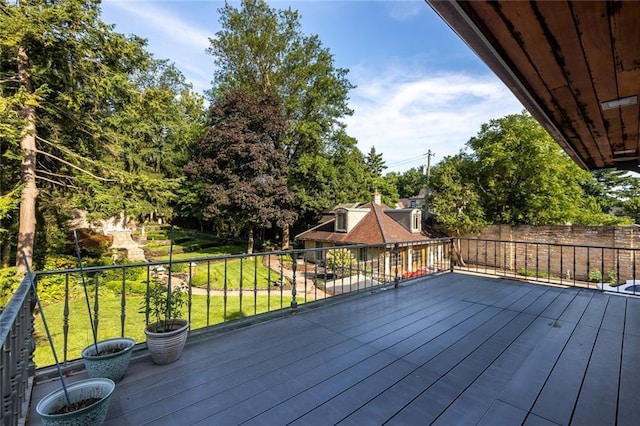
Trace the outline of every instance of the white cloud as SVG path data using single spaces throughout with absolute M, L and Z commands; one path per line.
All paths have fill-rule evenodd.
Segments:
M 457 153 L 471 137 L 477 134 L 482 124 L 505 115 L 520 112 L 523 108 L 510 91 L 493 75 L 473 76 L 461 73 L 417 74 L 396 69 L 374 75 L 355 71 L 350 78 L 358 87 L 352 92 L 350 106 L 355 111 L 353 116 L 346 119 L 348 133 L 357 139 L 359 148 L 366 154 L 373 145 L 380 152 L 389 167 L 387 171 L 401 171 L 426 163 L 426 157 L 420 157 L 430 149 L 436 153 L 436 160 Z
M 157 31 L 165 34 L 168 39 L 183 45 L 202 50 L 202 51 L 209 47 L 209 38 L 214 33 L 197 28 L 191 23 L 185 21 L 177 16 L 171 14 L 151 2 L 117 1 L 107 1 L 112 7 L 141 19 L 141 24 L 152 27 Z
M 413 18 L 419 15 L 425 11 L 425 6 L 422 2 L 410 1 L 396 1 L 389 4 L 390 9 L 389 13 L 392 18 L 398 21 L 402 21 Z

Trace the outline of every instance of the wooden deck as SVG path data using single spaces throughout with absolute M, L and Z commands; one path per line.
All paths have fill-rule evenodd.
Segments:
M 180 360 L 168 366 L 155 366 L 148 357 L 133 360 L 126 376 L 117 386 L 110 404 L 107 425 L 230 425 L 241 424 L 268 425 L 294 424 L 397 425 L 431 424 L 536 425 L 635 425 L 640 420 L 640 299 L 606 294 L 592 290 L 559 288 L 455 273 L 412 282 L 408 285 L 241 329 L 188 344 Z M 40 424 L 34 404 L 57 383 L 43 383 L 35 386 L 29 425 Z

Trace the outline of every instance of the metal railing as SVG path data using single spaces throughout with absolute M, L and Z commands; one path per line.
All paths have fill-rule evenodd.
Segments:
M 456 270 L 521 279 L 552 284 L 583 287 L 633 295 L 640 295 L 640 249 L 633 248 L 573 245 L 524 241 L 509 241 L 489 239 L 457 238 L 453 240 L 454 250 L 453 258 Z
M 25 415 L 26 390 L 27 390 L 30 376 L 33 376 L 35 369 L 31 361 L 32 354 L 34 350 L 33 333 L 33 319 L 32 312 L 35 302 L 31 289 L 31 280 L 25 277 L 0 315 L 0 341 L 2 342 L 0 358 L 0 392 L 2 408 L 0 424 L 8 426 L 17 424 Z
M 375 290 L 381 287 L 397 284 L 404 280 L 450 269 L 450 239 L 437 240 L 421 240 L 399 244 L 377 245 L 354 245 L 256 253 L 247 255 L 218 256 L 169 261 L 158 261 L 146 263 L 82 268 L 89 289 L 91 317 L 98 339 L 123 336 L 132 337 L 138 342 L 144 342 L 144 326 L 156 320 L 148 315 L 147 303 L 150 286 L 157 284 L 183 289 L 188 300 L 182 316 L 189 321 L 191 332 L 228 322 L 275 312 L 285 314 L 306 304 L 320 302 L 344 295 Z M 60 361 L 66 363 L 80 358 L 80 351 L 92 342 L 93 336 L 79 268 L 36 272 L 36 282 L 39 293 L 45 304 L 43 308 L 53 333 L 54 344 Z M 36 321 L 35 333 L 38 343 L 34 358 L 38 368 L 53 364 L 53 359 L 46 341 L 41 338 L 40 321 Z
M 168 261 L 84 268 L 85 282 L 89 285 L 91 317 L 99 339 L 120 336 L 132 337 L 139 342 L 144 342 L 144 326 L 153 320 L 146 311 L 150 286 L 157 284 L 183 288 L 188 296 L 184 316 L 190 323 L 191 332 L 199 332 L 224 323 L 271 313 L 284 315 L 305 307 L 351 294 L 375 291 L 384 287 L 397 286 L 414 278 L 454 270 L 555 284 L 613 291 L 634 295 L 640 292 L 635 280 L 640 269 L 640 249 L 568 245 L 533 242 L 466 238 L 444 238 L 383 245 L 352 245 L 336 247 L 313 247 L 302 249 L 256 253 L 249 255 L 218 256 Z M 40 321 L 33 322 L 33 301 L 29 281 L 25 278 L 1 314 L 2 357 L 0 361 L 0 394 L 2 398 L 2 424 L 13 425 L 22 414 L 28 377 L 34 374 L 33 358 L 39 368 L 49 365 L 47 354 L 50 350 L 40 331 Z M 36 272 L 34 276 L 60 361 L 65 364 L 79 358 L 81 349 L 90 344 L 92 335 L 79 269 Z

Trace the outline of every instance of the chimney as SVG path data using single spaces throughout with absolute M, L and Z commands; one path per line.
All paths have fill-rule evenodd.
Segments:
M 373 194 L 373 202 L 377 205 L 381 205 L 381 195 L 376 189 L 374 193 Z

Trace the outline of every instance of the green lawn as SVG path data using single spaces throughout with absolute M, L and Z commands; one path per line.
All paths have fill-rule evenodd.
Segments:
M 69 303 L 67 360 L 78 359 L 82 349 L 93 342 L 91 329 L 85 300 L 74 300 Z M 227 296 L 226 320 L 231 320 L 279 309 L 283 306 L 288 307 L 291 299 L 286 294 L 281 301 L 279 291 L 273 291 L 269 301 L 267 296 L 258 296 L 255 304 L 253 296 L 247 295 L 242 296 L 242 310 L 240 310 L 240 296 Z M 121 296 L 100 297 L 98 340 L 121 336 Z M 207 312 L 206 296 L 193 295 L 192 300 L 191 330 L 224 322 L 224 301 L 222 296 L 211 296 L 208 319 Z M 144 315 L 138 312 L 143 296 L 127 296 L 125 303 L 125 316 L 124 335 L 133 338 L 138 342 L 144 342 Z M 56 349 L 59 361 L 63 362 L 63 318 L 64 304 L 61 302 L 48 305 L 43 308 Z M 37 367 L 42 367 L 54 364 L 54 359 L 47 341 L 41 317 L 37 315 L 35 323 L 36 349 L 34 356 Z M 183 317 L 188 318 L 186 308 Z
M 243 249 L 235 245 L 224 245 L 214 247 L 204 248 L 197 251 L 185 253 L 174 253 L 172 257 L 173 260 L 183 260 L 216 256 L 225 256 L 239 254 L 243 253 Z M 168 261 L 170 256 L 168 254 L 156 257 L 152 260 L 161 261 Z
M 243 289 L 266 289 L 275 282 L 280 281 L 280 275 L 276 272 L 264 266 L 260 257 L 241 259 L 230 259 L 226 261 L 226 266 L 224 261 L 216 261 L 208 264 L 205 262 L 198 265 L 193 272 L 192 283 L 195 286 L 206 287 L 208 278 L 210 279 L 211 288 L 220 290 L 224 289 L 225 275 L 225 269 L 226 267 L 227 289 L 238 289 L 242 286 Z M 242 275 L 240 272 L 242 268 Z

